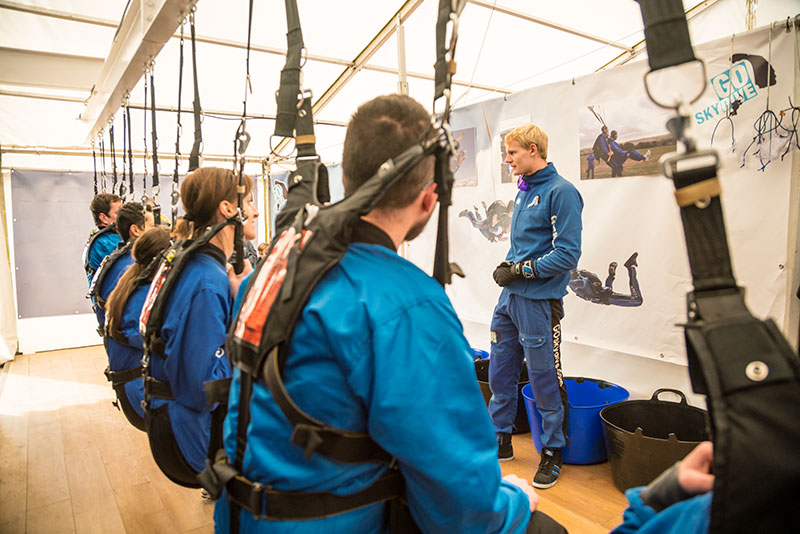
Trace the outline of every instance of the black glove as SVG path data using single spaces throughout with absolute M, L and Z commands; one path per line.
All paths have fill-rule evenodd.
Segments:
M 526 278 L 535 278 L 535 274 L 533 268 L 533 263 L 530 259 L 522 262 L 516 263 L 509 261 L 505 261 L 498 265 L 493 274 L 494 281 L 501 287 L 504 287 L 519 279 Z

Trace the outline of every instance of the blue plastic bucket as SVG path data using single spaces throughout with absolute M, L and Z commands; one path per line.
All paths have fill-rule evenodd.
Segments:
M 567 434 L 570 444 L 562 449 L 563 462 L 570 464 L 590 464 L 608 461 L 608 453 L 606 448 L 600 411 L 607 406 L 627 400 L 630 394 L 626 389 L 609 382 L 595 379 L 578 377 L 564 377 L 568 398 L 568 413 Z M 532 429 L 541 429 L 541 417 L 537 409 L 529 383 L 522 390 L 529 422 Z M 537 451 L 541 451 L 541 438 L 539 430 L 533 430 L 531 434 Z

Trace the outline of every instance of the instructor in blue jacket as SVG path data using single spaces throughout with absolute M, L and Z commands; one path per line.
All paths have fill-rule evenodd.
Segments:
M 505 161 L 519 178 L 510 232 L 510 248 L 505 261 L 498 265 L 493 274 L 494 281 L 503 288 L 491 324 L 491 355 L 489 371 L 489 381 L 492 394 L 489 410 L 497 435 L 498 457 L 501 461 L 513 459 L 511 439 L 517 404 L 517 385 L 523 357 L 527 363 L 531 388 L 542 420 L 542 428 L 532 428 L 531 432 L 540 432 L 542 446 L 540 463 L 533 481 L 534 488 L 549 488 L 557 482 L 561 467 L 561 449 L 567 445 L 566 426 L 567 396 L 560 363 L 560 319 L 564 316 L 562 298 L 566 294 L 571 270 L 576 268 L 581 252 L 581 216 L 583 201 L 577 189 L 559 174 L 553 164 L 547 162 L 548 136 L 536 125 L 526 123 L 505 136 L 507 156 Z

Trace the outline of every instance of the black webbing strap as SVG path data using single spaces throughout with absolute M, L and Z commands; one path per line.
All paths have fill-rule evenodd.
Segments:
M 176 143 L 175 141 L 175 165 L 173 175 L 171 197 L 171 213 L 172 227 L 175 228 L 177 224 L 179 192 L 178 190 L 179 182 L 180 137 L 182 132 L 181 116 L 182 114 L 181 105 L 182 86 L 184 57 L 184 31 L 185 19 L 181 24 L 179 51 L 179 66 L 178 87 L 177 110 Z
M 92 144 L 92 151 L 93 163 L 94 173 L 93 177 L 94 181 L 94 195 L 97 195 L 99 193 L 98 186 L 98 181 L 96 157 L 95 143 L 93 139 Z
M 219 403 L 222 404 L 227 404 L 230 387 L 232 380 L 231 378 L 225 378 L 204 382 L 204 390 L 206 399 L 209 404 Z
M 103 132 L 101 132 L 100 140 L 99 143 L 101 155 L 101 162 L 102 166 L 101 175 L 101 188 L 103 193 L 106 193 L 107 189 L 107 184 L 106 179 L 107 179 L 105 159 L 105 144 L 103 134 Z
M 145 400 L 149 406 L 149 400 L 153 398 L 158 398 L 168 400 L 175 400 L 169 382 L 158 380 L 151 376 L 144 376 L 144 382 Z M 146 373 L 146 368 L 142 370 Z
M 129 189 L 130 199 L 134 198 L 134 172 L 133 165 L 132 142 L 131 114 L 129 104 L 126 100 L 125 111 L 126 111 L 127 135 L 127 146 L 128 154 L 129 176 Z
M 111 192 L 114 193 L 116 192 L 118 180 L 116 159 L 115 144 L 114 127 L 112 123 L 109 128 L 110 148 L 110 155 L 112 167 L 112 185 Z
M 636 0 L 640 5 L 644 22 L 644 30 L 649 64 L 652 71 L 681 64 L 696 60 L 691 44 L 686 16 L 681 0 Z
M 131 251 L 134 240 L 126 242 L 120 242 L 112 253 L 105 257 L 95 272 L 86 298 L 94 298 L 96 303 L 103 309 L 105 309 L 105 300 L 101 297 L 100 292 L 110 269 L 118 260 Z
M 240 476 L 234 476 L 227 481 L 226 488 L 229 499 L 239 507 L 249 511 L 255 519 L 282 521 L 298 521 L 319 519 L 354 510 L 369 505 L 394 499 L 404 494 L 404 481 L 402 475 L 394 469 L 379 479 L 372 485 L 354 494 L 341 496 L 326 492 L 303 492 L 274 490 L 261 484 L 252 482 Z M 234 470 L 225 474 L 235 474 Z
M 294 137 L 298 111 L 298 96 L 301 90 L 300 84 L 302 51 L 304 46 L 296 0 L 285 0 L 287 23 L 287 52 L 285 65 L 281 72 L 279 90 L 277 96 L 277 113 L 275 125 L 275 135 L 283 137 Z
M 436 46 L 437 58 L 434 65 L 435 71 L 435 84 L 434 101 L 450 90 L 452 77 L 455 72 L 454 49 L 451 51 L 451 43 L 447 43 L 447 27 L 452 20 L 455 24 L 466 3 L 466 0 L 440 0 L 436 28 Z M 452 35 L 457 35 L 457 26 L 454 25 Z
M 122 161 L 121 166 L 122 170 L 119 193 L 123 200 L 123 202 L 127 202 L 127 164 L 126 166 L 127 156 L 127 107 L 125 102 L 123 102 L 122 110 L 123 114 L 122 116 L 123 134 Z
M 700 291 L 733 288 L 737 287 L 732 268 L 720 198 L 716 164 L 699 168 L 682 171 L 674 171 L 672 175 L 677 197 L 681 204 L 680 211 L 685 233 L 688 254 L 695 290 Z M 687 196 L 685 200 L 681 201 L 681 194 L 694 190 L 698 192 L 692 196 Z
M 194 90 L 193 108 L 194 124 L 194 141 L 189 160 L 189 172 L 196 170 L 199 166 L 199 161 L 202 148 L 202 130 L 201 126 L 202 120 L 202 111 L 200 101 L 197 70 L 195 32 L 195 7 L 193 7 L 190 12 L 189 18 L 192 48 L 192 66 Z
M 90 275 L 94 275 L 97 269 L 92 269 L 89 263 L 91 248 L 94 244 L 97 239 L 103 235 L 109 233 L 116 232 L 116 222 L 109 225 L 98 230 L 92 234 L 87 244 L 86 255 L 84 266 L 85 271 Z
M 123 384 L 142 378 L 142 371 L 143 373 L 142 365 L 134 368 L 121 371 L 111 371 L 109 366 L 105 369 L 104 373 L 108 381 L 112 383 L 112 387 Z
M 290 397 L 281 378 L 279 350 L 276 346 L 268 357 L 264 370 L 264 380 L 278 406 L 294 428 L 291 438 L 292 443 L 302 448 L 306 458 L 310 458 L 312 454 L 316 452 L 326 457 L 342 463 L 359 463 L 378 462 L 391 465 L 395 458 L 382 448 L 366 433 L 347 431 L 324 423 L 312 417 L 299 408 Z
M 156 116 L 155 88 L 154 83 L 154 67 L 151 66 L 150 73 L 151 106 L 152 148 L 153 170 L 151 190 L 153 205 L 153 211 L 154 221 L 157 225 L 161 223 L 160 193 L 159 176 L 158 147 Z

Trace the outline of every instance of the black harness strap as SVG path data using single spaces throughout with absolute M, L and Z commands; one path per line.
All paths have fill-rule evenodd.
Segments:
M 116 157 L 115 148 L 114 127 L 112 122 L 109 128 L 110 148 L 110 155 L 112 166 L 112 187 L 111 189 L 112 193 L 115 193 L 117 186 L 118 179 L 117 172 Z
M 103 235 L 110 233 L 116 233 L 116 224 L 112 222 L 112 224 L 102 228 L 92 233 L 85 247 L 86 252 L 84 260 L 84 268 L 88 275 L 93 276 L 96 270 L 90 267 L 90 257 L 91 249 L 97 239 Z
M 94 194 L 95 196 L 99 193 L 98 188 L 98 180 L 96 158 L 95 142 L 96 141 L 92 140 L 92 151 L 93 163 L 94 173 L 93 177 L 94 181 Z
M 129 104 L 128 100 L 126 98 L 125 113 L 125 119 L 127 126 L 127 146 L 128 154 L 129 176 L 129 193 L 132 199 L 134 197 L 134 177 L 132 147 L 132 139 L 131 116 Z
M 123 200 L 123 202 L 127 202 L 127 169 L 126 165 L 127 157 L 127 95 L 123 101 L 123 114 L 122 118 L 123 132 L 122 163 L 121 162 L 122 172 L 119 193 Z
M 140 378 L 142 378 L 142 366 L 137 367 L 121 371 L 111 371 L 109 366 L 105 369 L 104 373 L 108 381 L 112 383 L 112 386 L 122 385 Z
M 89 290 L 87 294 L 87 298 L 94 298 L 96 303 L 100 308 L 105 309 L 106 302 L 99 293 L 112 266 L 121 258 L 130 253 L 133 245 L 133 239 L 126 243 L 120 242 L 117 248 L 103 260 L 98 268 L 95 272 Z
M 152 147 L 153 169 L 151 191 L 153 202 L 153 214 L 155 224 L 160 224 L 161 220 L 160 193 L 159 176 L 158 145 L 156 121 L 156 106 L 155 97 L 154 74 L 154 66 L 151 65 L 150 74 L 151 105 L 152 129 Z
M 189 160 L 189 173 L 195 170 L 199 167 L 200 157 L 202 150 L 202 111 L 200 101 L 197 70 L 195 32 L 195 15 L 196 7 L 192 6 L 189 16 L 192 50 L 192 66 L 194 90 L 193 108 L 194 124 L 194 141 Z
M 175 155 L 175 165 L 173 175 L 171 197 L 171 209 L 172 227 L 175 228 L 177 224 L 179 193 L 179 170 L 180 148 L 180 137 L 182 132 L 181 113 L 182 115 L 181 103 L 184 56 L 184 31 L 185 19 L 181 24 L 180 42 L 179 49 L 179 75 L 178 79 L 177 120 L 176 132 Z
M 149 64 L 143 77 L 144 92 L 143 113 L 143 144 L 144 148 L 143 159 L 143 168 L 144 166 L 143 176 L 142 193 L 141 202 L 143 206 L 147 205 L 147 176 L 148 172 L 147 167 L 148 152 L 147 135 L 148 94 L 148 75 L 150 67 Z
M 104 194 L 107 190 L 107 180 L 105 159 L 104 138 L 104 132 L 101 131 L 99 144 L 100 148 L 101 156 L 102 169 L 101 176 L 101 189 Z

